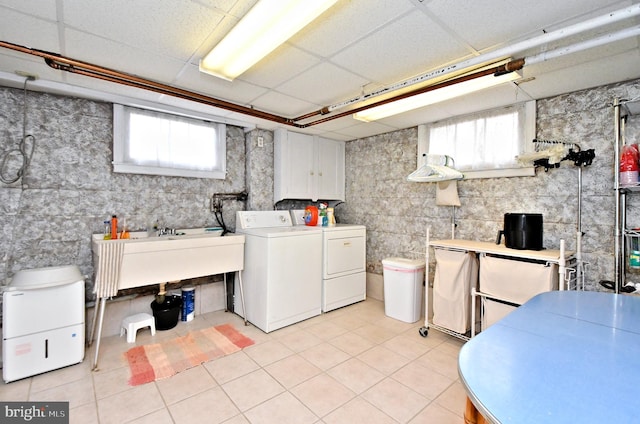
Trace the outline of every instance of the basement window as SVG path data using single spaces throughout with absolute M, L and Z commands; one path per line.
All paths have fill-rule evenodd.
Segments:
M 203 119 L 172 114 L 164 112 L 136 108 L 114 104 L 114 150 L 113 160 L 114 172 L 202 178 L 224 179 L 226 172 L 226 124 L 207 121 Z
M 533 151 L 532 141 L 535 137 L 535 100 L 497 109 L 490 110 L 427 124 L 423 131 L 427 154 L 447 155 L 453 158 L 455 168 L 463 172 L 465 179 L 522 176 L 535 176 L 534 166 L 523 166 L 517 163 L 516 156 Z M 423 152 L 419 152 L 419 165 L 422 165 L 421 158 Z

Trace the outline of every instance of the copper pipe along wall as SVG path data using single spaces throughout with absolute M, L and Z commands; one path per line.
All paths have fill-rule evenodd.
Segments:
M 178 88 L 141 79 L 137 77 L 130 79 L 79 68 L 62 63 L 58 63 L 58 61 L 45 58 L 45 62 L 52 68 L 119 84 L 151 91 L 161 94 L 163 94 L 220 108 L 283 124 L 292 124 L 289 119 L 257 110 L 199 94 Z
M 0 40 L 0 46 L 9 49 L 43 58 L 47 64 L 52 68 L 111 82 L 147 90 L 188 100 L 255 117 L 287 125 L 295 125 L 290 119 L 226 101 L 153 81 L 100 66 L 65 57 L 57 54 L 22 46 Z
M 406 98 L 432 91 L 474 79 L 489 75 L 501 75 L 519 70 L 523 68 L 525 64 L 525 59 L 517 59 L 500 66 L 480 71 L 449 80 L 436 84 L 424 87 L 386 99 L 353 109 L 325 118 L 313 121 L 307 124 L 298 125 L 303 128 L 323 123 L 353 114 L 382 105 Z
M 284 117 L 186 90 L 92 64 L 65 57 L 57 54 L 18 45 L 11 43 L 0 41 L 0 47 L 43 58 L 47 64 L 52 68 L 106 81 L 150 91 L 212 106 L 250 116 L 298 128 L 306 128 L 333 120 L 381 105 L 469 80 L 492 74 L 501 74 L 519 70 L 524 66 L 525 60 L 519 59 L 497 67 L 477 72 L 425 87 L 382 100 L 344 112 L 303 124 L 297 122 L 311 117 L 331 113 L 327 107 L 321 109 L 293 119 Z
M 323 115 L 330 113 L 328 107 L 323 107 L 323 108 L 316 111 L 311 112 L 292 119 L 292 121 L 296 122 L 310 118 L 314 116 Z
M 335 119 L 334 116 L 341 117 L 387 103 L 443 87 L 492 73 L 500 75 L 521 69 L 524 65 L 524 59 L 519 59 L 507 63 L 503 65 L 504 69 L 499 69 L 500 67 L 493 68 L 487 71 L 479 71 L 476 73 L 466 75 L 472 78 L 464 78 L 467 76 L 446 80 L 439 84 L 428 85 L 428 86 L 408 92 L 402 95 L 393 96 L 388 99 L 369 104 L 365 107 L 356 108 L 330 117 L 332 119 L 323 119 L 319 121 L 325 122 L 328 120 Z M 328 105 L 323 108 L 292 119 L 292 121 L 297 122 L 316 116 L 329 114 L 331 111 Z

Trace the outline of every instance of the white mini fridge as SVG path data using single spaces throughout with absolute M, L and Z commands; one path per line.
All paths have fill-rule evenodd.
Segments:
M 77 266 L 62 266 L 19 271 L 14 276 L 9 285 L 3 289 L 3 341 L 2 345 L 3 365 L 3 381 L 9 382 L 81 362 L 84 358 L 85 331 L 84 294 L 84 280 Z

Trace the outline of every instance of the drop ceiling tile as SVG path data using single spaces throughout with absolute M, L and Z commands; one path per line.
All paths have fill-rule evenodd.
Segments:
M 0 71 L 6 72 L 13 75 L 11 76 L 18 76 L 13 74 L 17 71 L 25 72 L 29 74 L 34 75 L 39 79 L 44 79 L 50 81 L 61 81 L 63 80 L 61 71 L 55 70 L 47 65 L 45 63 L 43 59 L 28 55 L 22 54 L 15 52 L 10 52 L 9 54 L 0 56 Z M 22 77 L 20 81 L 24 81 Z
M 48 51 L 60 52 L 60 45 L 58 41 L 58 34 L 57 25 L 53 22 L 37 18 L 17 12 L 13 10 L 0 8 L 0 40 L 20 45 Z
M 638 48 L 638 39 L 634 37 L 613 43 L 563 56 L 558 58 L 529 65 L 523 68 L 523 79 L 534 78 L 534 79 L 521 85 L 524 90 L 535 98 L 540 98 L 586 88 L 640 77 L 640 68 L 636 61 L 639 53 Z M 593 79 L 594 75 L 599 75 L 597 84 Z
M 179 76 L 173 83 L 178 86 L 186 89 L 245 106 L 249 106 L 251 101 L 267 92 L 266 88 L 257 86 L 240 80 L 236 80 L 232 82 L 228 81 L 200 72 L 197 65 L 189 64 L 182 69 Z
M 574 16 L 577 10 L 581 14 L 591 10 L 599 10 L 608 4 L 621 3 L 616 0 L 568 0 L 564 1 L 550 0 L 543 0 L 532 2 L 524 2 L 517 0 L 479 1 L 456 1 L 454 7 L 459 13 L 451 13 L 453 3 L 449 0 L 434 0 L 423 6 L 455 33 L 477 50 L 484 50 L 494 46 L 511 44 L 524 38 L 543 34 L 542 29 L 550 30 L 555 26 L 566 21 L 568 17 Z
M 635 48 L 634 50 L 610 56 L 605 59 L 582 64 L 579 68 L 569 67 L 546 71 L 538 75 L 534 81 L 528 82 L 522 86 L 533 98 L 543 98 L 593 87 L 612 83 L 640 78 L 640 52 Z M 595 74 L 602 76 L 595 85 L 591 76 Z
M 328 131 L 321 131 L 319 135 L 325 138 L 342 141 L 351 141 L 355 138 L 351 135 L 340 134 L 340 133 Z
M 68 52 L 71 57 L 132 74 L 141 75 L 148 79 L 159 81 L 181 88 L 210 96 L 219 99 L 247 106 L 251 100 L 267 91 L 266 89 L 240 81 L 230 82 L 199 72 L 197 65 L 184 64 L 179 61 L 145 52 L 141 52 L 134 48 L 100 39 L 94 40 L 92 36 L 74 31 L 70 31 L 67 37 Z M 96 80 L 86 77 L 81 77 L 80 85 L 94 87 Z M 100 46 L 95 50 L 87 49 L 87 46 Z
M 565 68 L 573 68 L 575 71 L 580 69 L 582 65 L 592 62 L 605 61 L 609 61 L 608 57 L 638 49 L 638 41 L 637 37 L 633 37 L 596 47 L 563 55 L 559 57 L 536 63 L 529 57 L 529 65 L 525 64 L 524 70 L 527 76 L 536 76 L 543 73 Z M 546 58 L 543 54 L 542 59 Z
M 548 32 L 567 27 L 567 26 L 587 21 L 589 19 L 608 15 L 611 12 L 632 7 L 638 2 L 634 0 L 572 0 L 569 2 L 562 2 L 557 4 L 551 0 L 543 0 L 553 5 L 552 8 L 561 8 L 562 12 L 558 14 L 559 20 L 551 25 L 545 25 L 544 27 Z M 627 26 L 632 24 L 628 22 Z
M 67 29 L 65 33 L 66 55 L 72 58 L 120 71 L 141 76 L 158 81 L 171 81 L 174 77 L 183 67 L 184 63 L 168 56 L 162 56 L 152 51 L 140 49 L 127 44 L 120 43 L 72 29 Z
M 57 19 L 56 5 L 56 1 L 48 1 L 43 2 L 39 1 L 35 2 L 34 1 L 14 0 L 0 0 L 0 15 L 3 15 L 9 12 L 4 10 L 4 8 L 9 9 L 49 20 L 54 21 Z
M 390 132 L 400 129 L 398 128 L 382 124 L 375 122 L 370 122 L 368 123 L 362 123 L 352 126 L 343 129 L 339 131 L 333 131 L 335 133 L 348 137 L 352 140 Z
M 332 57 L 332 61 L 339 65 L 372 81 L 388 85 L 425 72 L 444 63 L 463 56 L 469 53 L 466 49 L 453 39 L 440 27 L 423 13 L 416 11 L 385 27 Z
M 209 22 L 204 23 L 209 29 L 208 35 L 203 39 L 201 44 L 194 53 L 196 59 L 196 63 L 213 49 L 222 39 L 240 20 L 255 4 L 259 0 L 240 0 L 236 2 L 230 1 L 221 2 L 224 3 L 216 8 L 227 11 L 224 16 L 216 26 Z M 214 7 L 219 2 L 210 0 L 206 2 L 210 7 Z M 231 6 L 227 3 L 234 3 Z
M 150 8 L 148 3 L 123 0 L 114 0 L 107 2 L 93 1 L 88 3 L 77 1 L 65 1 L 64 6 L 65 24 L 79 30 L 154 53 L 169 56 L 185 61 L 190 58 L 225 15 L 222 11 L 206 7 L 197 2 L 178 2 L 170 0 L 158 0 Z
M 318 109 L 322 106 L 317 105 L 273 91 L 270 91 L 262 95 L 251 101 L 251 105 L 257 109 L 262 111 L 266 111 L 272 113 L 289 118 L 294 118 Z
M 408 128 L 453 117 L 483 110 L 487 110 L 515 103 L 532 100 L 532 98 L 513 84 L 507 83 L 497 87 L 487 89 L 458 98 L 420 108 L 401 114 L 389 117 L 376 121 L 376 122 L 387 126 L 399 128 Z
M 328 132 L 321 135 L 324 137 L 335 140 L 342 141 L 351 141 L 355 139 L 351 136 L 336 133 Z
M 59 71 L 62 78 L 63 82 L 71 86 L 76 87 L 76 90 L 82 91 L 86 89 L 99 93 L 102 92 L 112 95 L 121 96 L 133 99 L 138 99 L 144 101 L 157 101 L 160 96 L 156 93 L 146 90 L 135 88 L 97 79 L 91 78 L 81 75 Z M 94 97 L 89 94 L 85 97 L 99 99 L 99 97 Z
M 432 122 L 448 118 L 452 116 L 451 111 L 446 109 L 438 104 L 436 105 L 432 105 L 405 113 L 385 118 L 379 121 L 383 124 L 400 128 L 407 128 L 420 125 L 425 123 Z
M 499 86 L 487 89 L 444 102 L 440 103 L 439 106 L 443 111 L 447 112 L 452 116 L 460 116 L 484 110 L 489 110 L 521 102 L 524 102 L 532 99 L 527 93 L 520 89 L 514 83 L 506 83 Z M 423 122 L 435 122 L 433 120 Z
M 0 0 L 0 39 L 111 67 L 241 105 L 251 105 L 283 115 L 296 116 L 358 96 L 364 85 L 367 92 L 471 57 L 473 49 L 493 48 L 607 13 L 611 11 L 638 4 L 636 0 L 581 0 L 525 2 L 514 0 L 411 0 L 341 1 L 310 26 L 233 83 L 198 72 L 199 61 L 257 0 L 197 0 L 185 2 L 158 0 L 151 9 L 139 1 L 65 0 L 48 1 Z M 521 84 L 517 101 L 528 95 L 539 98 L 609 83 L 640 77 L 640 50 L 635 37 L 621 42 L 537 64 L 525 66 L 523 74 L 536 79 Z M 485 96 L 471 96 L 368 124 L 360 123 L 349 116 L 300 130 L 333 138 L 352 139 L 482 109 L 514 99 L 513 91 Z M 0 70 L 15 77 L 15 69 L 40 75 L 42 83 L 59 81 L 170 104 L 177 103 L 229 119 L 242 120 L 266 129 L 278 127 L 275 123 L 225 110 L 100 81 L 51 69 L 40 58 L 0 48 Z M 636 25 L 639 18 L 624 20 L 620 25 L 608 25 L 606 30 Z M 521 53 L 526 56 L 554 48 L 556 43 Z M 566 39 L 567 43 L 583 40 L 604 29 Z
M 355 120 L 352 115 L 348 115 L 341 118 L 330 120 L 320 124 L 316 124 L 312 127 L 315 131 L 320 133 L 329 131 L 330 132 L 334 131 L 339 132 L 350 127 L 358 125 L 362 123 L 362 121 Z M 327 116 L 318 116 L 304 122 L 307 123 L 312 123 L 319 120 L 323 119 Z
M 367 35 L 377 30 L 389 22 L 406 13 L 412 9 L 411 1 L 406 0 L 378 0 L 374 1 L 340 1 L 333 6 L 307 27 L 303 29 L 290 40 L 292 43 L 321 56 L 330 56 Z
M 330 63 L 322 63 L 305 72 L 279 86 L 277 90 L 292 97 L 306 100 L 314 104 L 327 105 L 343 100 L 350 97 L 359 95 L 361 88 L 367 81 L 349 72 Z
M 218 9 L 226 13 L 230 13 L 239 16 L 241 16 L 247 12 L 251 6 L 257 2 L 257 0 L 246 1 L 230 0 L 199 0 L 199 4 L 200 3 L 210 8 Z
M 253 67 L 237 78 L 259 86 L 276 88 L 283 83 L 319 63 L 320 59 L 295 47 L 285 44 L 276 50 L 259 62 Z

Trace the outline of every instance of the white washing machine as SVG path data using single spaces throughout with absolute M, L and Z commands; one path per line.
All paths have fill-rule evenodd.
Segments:
M 321 228 L 323 233 L 322 252 L 323 257 L 322 284 L 322 311 L 326 312 L 361 301 L 366 299 L 366 227 L 362 225 L 342 224 L 337 224 L 330 226 L 306 227 L 307 228 Z M 304 226 L 304 210 L 292 210 L 291 215 L 295 226 Z
M 322 229 L 318 227 L 307 227 L 293 226 L 289 211 L 238 211 L 236 217 L 236 233 L 245 235 L 245 262 L 242 277 L 246 312 L 238 301 L 234 303 L 234 311 L 262 330 L 267 333 L 321 314 L 322 284 Z M 235 293 L 239 292 L 237 285 Z
M 9 382 L 81 362 L 84 357 L 84 280 L 77 266 L 63 266 L 20 271 L 15 274 L 3 293 L 3 381 Z

